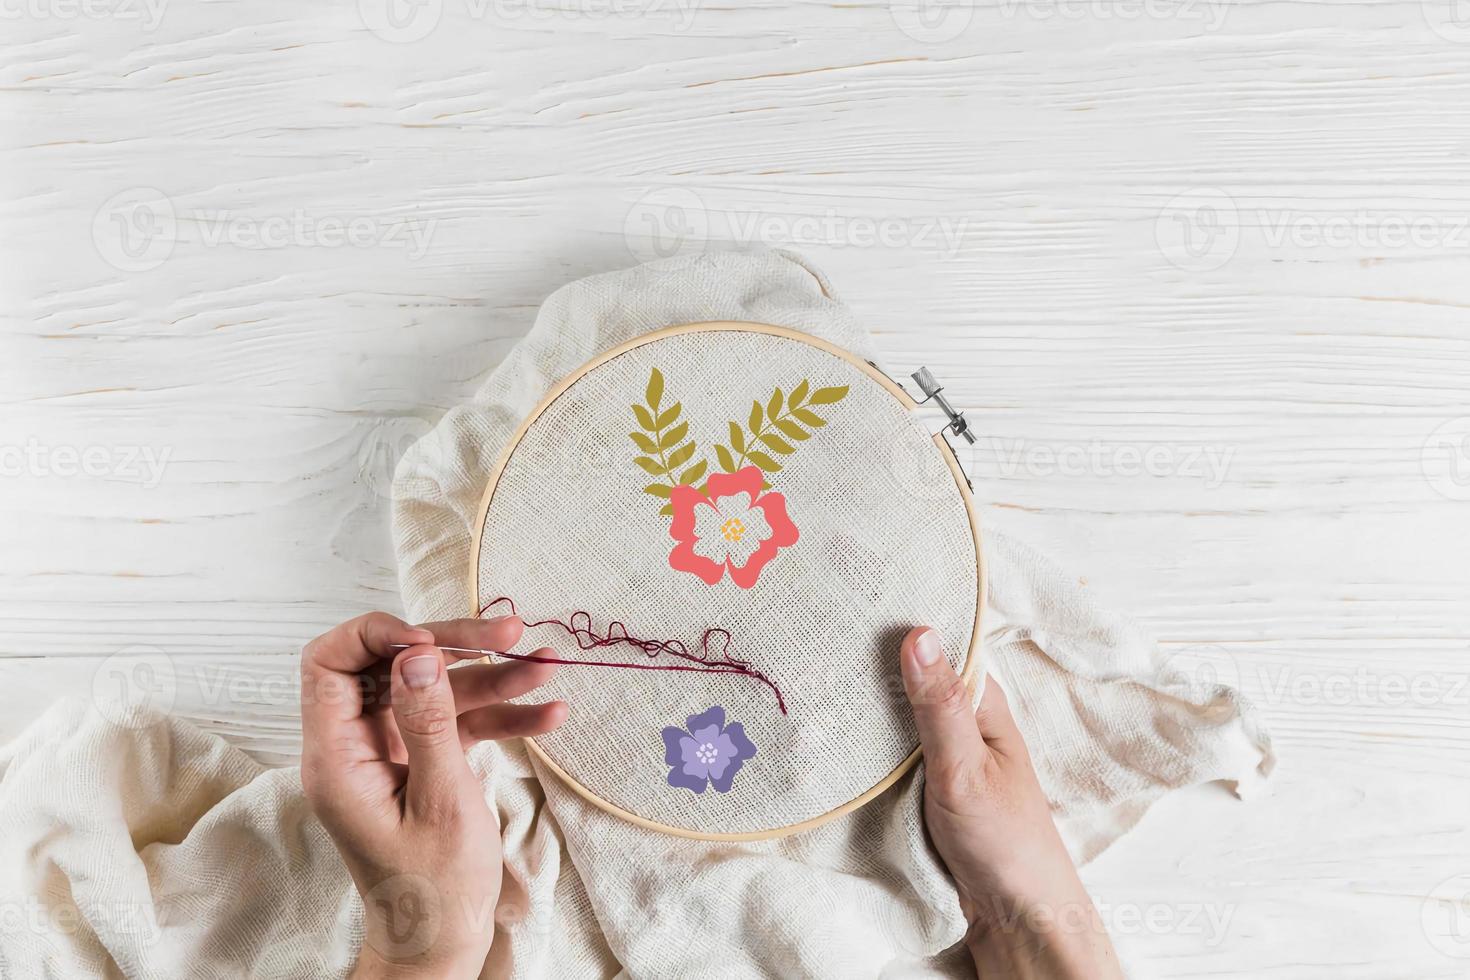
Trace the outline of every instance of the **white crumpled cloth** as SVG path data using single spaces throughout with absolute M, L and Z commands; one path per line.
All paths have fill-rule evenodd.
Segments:
M 71 698 L 55 706 L 0 755 L 0 977 L 115 974 L 146 977 L 340 976 L 350 967 L 361 933 L 361 905 L 329 840 L 304 803 L 296 769 L 266 770 L 221 739 L 155 713 L 120 714 Z M 542 977 L 852 977 L 956 972 L 967 965 L 951 948 L 964 929 L 954 892 L 925 839 L 920 818 L 922 767 L 865 808 L 812 831 L 773 841 L 724 845 L 684 840 L 639 830 L 588 805 L 513 744 L 480 746 L 470 758 L 501 821 L 506 871 L 487 976 Z M 983 534 L 991 588 L 983 662 L 1008 692 L 1067 842 L 1080 861 L 1098 854 L 1170 788 L 1223 779 L 1245 789 L 1269 773 L 1274 761 L 1267 736 L 1237 693 L 1163 668 L 1155 645 L 1124 618 L 1097 608 L 1076 580 L 1006 533 L 996 514 L 985 513 Z M 765 251 L 680 258 L 571 283 L 546 300 L 533 329 L 468 404 L 456 409 L 399 464 L 394 520 L 404 604 L 413 621 L 464 615 L 472 520 L 500 446 L 551 385 L 609 346 L 666 325 L 709 320 L 758 320 L 804 330 L 870 357 L 873 345 L 821 276 L 793 255 Z

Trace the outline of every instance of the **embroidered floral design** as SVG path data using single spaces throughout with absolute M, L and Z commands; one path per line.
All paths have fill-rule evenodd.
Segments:
M 754 586 L 766 564 L 783 548 L 796 543 L 800 533 L 787 514 L 784 496 L 776 492 L 761 493 L 763 478 L 759 467 L 749 466 L 733 474 L 716 473 L 709 478 L 706 492 L 684 484 L 672 490 L 673 521 L 669 532 L 677 543 L 668 560 L 671 568 L 696 575 L 712 586 L 720 581 L 728 570 L 731 580 L 742 589 Z
M 753 401 L 744 429 L 736 420 L 728 423 L 729 445 L 715 445 L 716 460 L 722 470 L 733 473 L 752 461 L 765 473 L 779 472 L 783 467 L 771 454 L 785 457 L 795 452 L 798 444 L 811 438 L 812 430 L 826 426 L 826 420 L 814 410 L 814 406 L 833 404 L 848 396 L 848 386 L 831 386 L 811 390 L 808 380 L 802 380 L 791 392 L 788 399 L 778 387 L 763 406 L 760 401 Z
M 771 490 L 765 475 L 780 472 L 784 464 L 775 457 L 787 457 L 817 429 L 828 425 L 815 407 L 834 404 L 848 396 L 847 385 L 812 388 L 807 380 L 800 381 L 787 395 L 778 387 L 765 403 L 754 400 L 744 426 L 734 420 L 728 423 L 729 443 L 715 445 L 715 459 L 723 473 L 708 473 L 708 461 L 694 459 L 697 446 L 682 415 L 682 402 L 665 405 L 665 380 L 660 370 L 653 368 L 646 386 L 643 404 L 631 405 L 639 430 L 629 435 L 641 453 L 634 462 L 656 481 L 642 488 L 648 494 L 666 501 L 659 512 L 673 517 L 670 533 L 677 543 L 668 560 L 673 569 L 694 574 L 711 586 L 721 582 L 727 570 L 732 581 L 741 588 L 752 588 L 765 566 L 780 549 L 795 544 L 799 533 L 787 514 L 784 496 Z
M 667 780 L 669 785 L 703 793 L 708 784 L 721 794 L 730 791 L 734 777 L 745 761 L 756 755 L 756 747 L 747 737 L 740 722 L 726 723 L 725 709 L 718 704 L 703 712 L 686 719 L 687 729 L 666 726 L 662 732 L 665 749 L 665 763 L 671 767 Z
M 645 404 L 631 406 L 641 432 L 630 432 L 630 438 L 643 454 L 635 458 L 636 464 L 657 481 L 644 487 L 644 493 L 667 500 L 674 486 L 698 482 L 703 477 L 707 468 L 707 461 L 691 462 L 696 450 L 696 442 L 688 437 L 688 423 L 680 420 L 683 403 L 676 401 L 667 407 L 663 406 L 664 380 L 660 370 L 653 368 L 645 390 Z M 672 507 L 666 503 L 659 511 L 663 514 L 672 514 Z

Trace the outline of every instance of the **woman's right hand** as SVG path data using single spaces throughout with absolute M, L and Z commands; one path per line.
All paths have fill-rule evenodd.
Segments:
M 439 646 L 507 651 L 520 641 L 525 626 L 515 617 L 463 620 L 412 626 L 384 613 L 372 613 L 336 627 L 305 646 L 301 664 L 303 745 L 301 779 L 308 801 L 328 832 L 363 899 L 364 937 L 353 977 L 472 977 L 480 975 L 492 942 L 502 872 L 501 829 L 480 782 L 470 768 L 464 751 L 476 741 L 538 735 L 556 728 L 568 714 L 563 701 L 530 706 L 510 702 L 549 681 L 556 667 L 544 663 L 514 662 L 446 669 L 446 653 Z
M 978 711 L 972 710 L 971 693 L 943 656 L 937 632 L 920 626 L 905 636 L 900 652 L 903 681 L 919 732 L 925 764 L 924 815 L 929 835 L 956 884 L 961 906 L 969 924 L 966 941 L 981 976 L 1099 979 L 1123 976 L 1108 935 L 1058 833 L 1023 740 L 999 686 L 987 682 Z

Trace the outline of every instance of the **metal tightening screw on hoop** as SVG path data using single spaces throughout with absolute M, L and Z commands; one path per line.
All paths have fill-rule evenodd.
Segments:
M 926 397 L 916 400 L 916 404 L 923 404 L 932 400 L 945 414 L 949 421 L 942 432 L 950 432 L 965 439 L 967 443 L 972 445 L 976 442 L 976 438 L 962 412 L 956 411 L 943 395 L 943 388 L 927 367 L 921 367 L 910 375 Z M 960 463 L 959 456 L 947 436 L 945 440 L 957 463 Z M 973 490 L 973 485 L 961 463 L 961 470 L 964 474 L 967 485 Z

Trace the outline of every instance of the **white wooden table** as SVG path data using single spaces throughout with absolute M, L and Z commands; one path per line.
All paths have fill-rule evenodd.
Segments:
M 1087 874 L 1139 976 L 1424 979 L 1470 976 L 1470 935 L 1441 898 L 1470 892 L 1470 190 L 1470 17 L 1450 2 L 1219 4 L 1188 0 L 1003 0 L 978 6 L 603 0 L 365 0 L 354 3 L 9 0 L 0 6 L 0 467 L 3 670 L 0 734 L 8 737 L 60 695 L 152 675 L 175 710 L 272 762 L 290 763 L 298 746 L 294 678 L 298 644 L 341 618 L 397 603 L 385 484 L 395 454 L 484 379 L 558 284 L 659 253 L 736 241 L 797 246 L 828 272 L 900 370 L 933 366 L 983 434 L 970 462 L 981 499 L 1180 650 L 1237 681 L 1262 704 L 1283 759 L 1269 793 L 1246 804 L 1211 786 L 1168 799 Z

